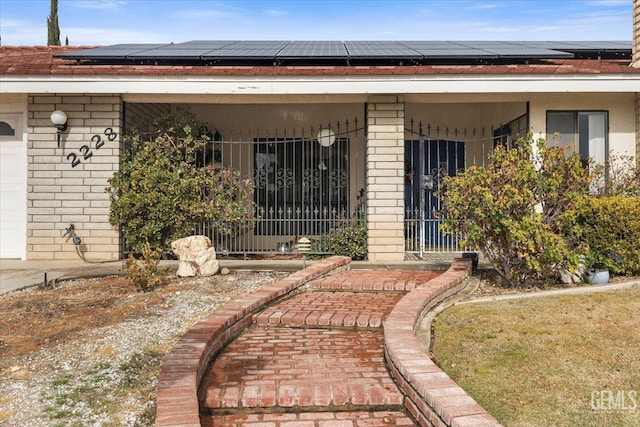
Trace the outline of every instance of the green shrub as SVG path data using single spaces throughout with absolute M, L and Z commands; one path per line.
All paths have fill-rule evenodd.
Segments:
M 492 263 L 499 274 L 514 286 L 521 285 L 529 279 L 555 279 L 564 268 L 574 269 L 578 262 L 578 255 L 573 249 L 573 244 L 562 236 L 562 216 L 587 190 L 590 178 L 576 153 L 567 156 L 565 150 L 558 147 L 548 147 L 544 139 L 537 140 L 535 156 L 532 136 L 518 140 L 511 150 L 498 145 L 490 157 L 486 167 L 471 166 L 455 177 L 445 177 L 443 196 L 444 231 L 464 236 L 463 244 L 481 250 Z
M 343 223 L 331 230 L 317 241 L 312 244 L 312 252 L 328 252 L 333 254 L 351 257 L 354 260 L 362 260 L 366 258 L 367 252 L 367 239 L 366 228 L 360 224 L 355 224 Z
M 565 234 L 573 240 L 577 241 L 581 251 L 592 261 L 604 264 L 615 274 L 640 274 L 640 197 L 619 195 L 617 196 L 603 197 L 587 196 L 580 199 L 573 209 L 565 213 Z
M 618 155 L 614 153 L 610 153 L 609 157 L 604 165 L 596 165 L 593 167 L 594 173 L 594 178 L 590 190 L 593 195 L 602 196 L 640 196 L 640 158 L 636 158 L 626 155 Z
M 110 223 L 119 226 L 129 248 L 139 254 L 147 243 L 154 249 L 166 250 L 173 240 L 193 234 L 196 224 L 206 221 L 216 225 L 218 232 L 229 233 L 235 225 L 244 223 L 251 217 L 253 182 L 241 179 L 238 171 L 226 169 L 216 169 L 213 164 L 205 165 L 198 164 L 198 153 L 206 142 L 191 131 L 199 128 L 192 115 L 184 111 L 162 118 L 150 136 L 133 133 L 125 137 L 125 143 L 128 147 L 123 156 L 120 168 L 109 181 L 110 187 L 106 189 L 111 198 Z
M 141 259 L 136 259 L 132 254 L 127 258 L 123 264 L 123 269 L 127 275 L 128 281 L 139 290 L 146 292 L 150 291 L 166 283 L 166 271 L 159 268 L 159 262 L 161 255 L 160 250 L 153 250 L 148 243 L 142 248 L 142 255 Z

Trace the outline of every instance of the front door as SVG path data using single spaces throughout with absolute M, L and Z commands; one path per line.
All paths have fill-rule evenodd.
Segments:
M 465 159 L 465 142 L 437 139 L 405 140 L 405 251 L 418 253 L 429 252 L 458 251 L 457 239 L 453 236 L 444 235 L 440 228 L 442 220 L 440 213 L 442 208 L 440 189 L 441 182 L 444 176 L 455 176 L 459 171 L 464 169 Z

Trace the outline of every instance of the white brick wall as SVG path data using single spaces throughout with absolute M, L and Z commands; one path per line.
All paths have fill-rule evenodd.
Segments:
M 367 217 L 368 259 L 374 262 L 389 262 L 402 261 L 404 257 L 404 100 L 398 96 L 371 96 L 368 101 L 368 127 L 366 155 L 367 190 Z
M 28 153 L 27 259 L 80 259 L 71 239 L 62 238 L 65 228 L 74 223 L 77 236 L 83 240 L 79 248 L 86 260 L 93 261 L 118 259 L 120 255 L 119 231 L 109 224 L 109 199 L 104 190 L 108 180 L 118 168 L 120 151 L 122 104 L 120 97 L 96 95 L 84 96 L 58 94 L 46 96 L 30 96 L 28 102 Z M 50 120 L 50 113 L 56 109 L 64 111 L 68 118 L 68 129 L 62 134 L 61 147 L 57 148 L 56 131 Z M 111 142 L 105 132 L 108 128 L 118 135 Z M 104 144 L 99 149 L 96 144 L 99 137 Z M 80 160 L 76 167 L 71 166 L 73 159 Z M 84 153 L 92 155 L 85 159 Z

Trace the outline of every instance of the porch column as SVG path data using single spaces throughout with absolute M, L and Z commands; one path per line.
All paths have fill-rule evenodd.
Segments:
M 368 259 L 373 262 L 395 262 L 404 260 L 404 111 L 404 100 L 402 96 L 388 96 L 371 96 L 368 101 L 367 144 L 366 151 L 367 239 Z

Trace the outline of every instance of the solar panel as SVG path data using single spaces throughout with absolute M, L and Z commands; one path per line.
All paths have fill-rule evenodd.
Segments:
M 440 59 L 456 57 L 468 59 L 473 57 L 484 58 L 496 56 L 488 52 L 476 49 L 471 49 L 459 48 L 454 50 L 448 49 L 420 49 L 419 52 L 426 58 L 438 58 Z
M 74 59 L 97 59 L 101 58 L 110 59 L 122 59 L 136 53 L 171 45 L 165 44 L 119 44 L 117 45 L 107 46 L 72 52 L 70 52 L 59 56 Z
M 395 41 L 346 41 L 344 43 L 350 57 L 393 57 L 416 58 L 420 58 L 423 56 L 414 50 Z
M 631 52 L 631 41 L 438 41 L 434 40 L 396 41 L 296 41 L 271 40 L 257 41 L 221 40 L 195 40 L 187 42 L 174 44 L 121 44 L 65 53 L 55 56 L 69 59 L 101 61 L 131 61 L 135 60 L 186 61 L 193 63 L 205 61 L 235 61 L 294 60 L 353 60 L 400 61 L 404 59 L 418 61 L 427 61 L 431 59 L 454 61 L 458 59 L 465 61 L 476 59 L 484 60 L 505 58 L 520 59 L 570 58 L 576 55 L 583 57 L 599 57 L 607 54 L 613 57 L 629 56 Z
M 348 53 L 343 42 L 337 41 L 293 41 L 285 46 L 277 55 L 278 58 L 299 58 L 303 57 L 328 58 L 337 58 L 348 57 Z
M 232 40 L 193 40 L 195 41 L 184 42 L 173 45 L 180 48 L 190 49 L 195 48 L 208 49 L 212 50 L 221 48 L 237 42 Z
M 284 41 L 236 41 L 218 49 L 212 51 L 206 54 L 202 55 L 202 58 L 208 59 L 223 58 L 236 58 L 259 59 L 265 59 L 272 58 L 286 46 L 290 42 Z
M 629 41 L 525 41 L 523 42 L 510 42 L 513 44 L 518 44 L 526 46 L 533 47 L 571 52 L 582 51 L 607 51 L 611 50 L 616 51 L 630 51 L 632 47 L 632 43 Z
M 574 56 L 571 53 L 541 48 L 529 47 L 486 47 L 485 50 L 493 55 L 501 57 L 538 58 L 570 58 Z
M 161 59 L 176 58 L 191 59 L 199 58 L 203 55 L 207 54 L 212 51 L 209 49 L 184 49 L 170 46 L 168 47 L 163 47 L 156 49 L 142 51 L 128 55 L 128 57 L 135 58 L 156 58 Z

